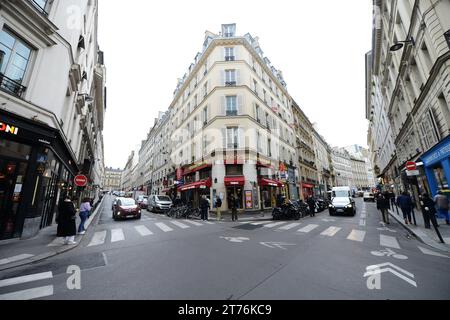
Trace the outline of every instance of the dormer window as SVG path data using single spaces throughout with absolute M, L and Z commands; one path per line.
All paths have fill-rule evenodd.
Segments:
M 236 24 L 224 24 L 226 25 L 222 25 L 222 33 L 224 37 L 233 37 L 235 36 L 236 28 Z

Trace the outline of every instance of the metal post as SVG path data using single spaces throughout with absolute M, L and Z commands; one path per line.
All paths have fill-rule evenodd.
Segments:
M 444 244 L 445 243 L 438 229 L 438 225 L 437 224 L 436 219 L 431 219 L 431 221 L 436 232 L 440 241 L 440 242 Z

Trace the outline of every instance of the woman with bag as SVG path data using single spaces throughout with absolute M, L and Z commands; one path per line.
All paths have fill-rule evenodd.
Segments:
M 58 237 L 64 237 L 64 244 L 68 245 L 72 245 L 76 244 L 75 240 L 76 230 L 76 212 L 75 207 L 69 196 L 65 196 L 64 201 L 60 204 L 59 209 L 58 221 L 57 234 Z
M 85 230 L 86 232 L 84 225 L 86 221 L 89 217 L 90 216 L 90 212 L 92 209 L 90 201 L 90 199 L 86 198 L 85 198 L 81 204 L 80 207 L 80 213 L 79 213 L 81 221 L 78 229 L 78 233 L 81 235 L 85 234 Z

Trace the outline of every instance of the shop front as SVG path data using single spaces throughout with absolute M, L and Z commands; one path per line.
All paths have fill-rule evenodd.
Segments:
M 239 210 L 245 208 L 244 195 L 245 176 L 226 176 L 224 179 L 224 183 L 226 188 L 226 192 L 228 207 L 228 209 L 232 209 L 230 207 L 231 200 L 233 196 L 237 200 L 238 208 Z
M 305 201 L 308 197 L 313 196 L 314 196 L 314 185 L 309 184 L 305 183 L 302 183 L 302 190 L 303 198 Z
M 446 136 L 448 137 L 444 139 L 439 143 L 421 156 L 421 158 L 427 179 L 430 191 L 434 197 L 439 190 L 449 190 L 450 172 L 450 136 Z
M 58 201 L 63 194 L 75 192 L 72 181 L 77 169 L 64 151 L 65 147 L 58 132 L 51 128 L 1 110 L 0 115 L 0 240 L 20 237 L 25 238 L 34 237 L 41 229 L 54 224 Z
M 212 178 L 207 179 L 189 183 L 182 186 L 178 188 L 178 192 L 180 192 L 182 201 L 187 204 L 191 203 L 194 208 L 199 207 L 201 196 L 205 195 L 210 198 L 210 189 L 212 185 Z
M 277 194 L 281 192 L 281 189 L 285 186 L 282 182 L 270 179 L 264 178 L 260 178 L 258 182 L 260 188 L 261 210 L 270 209 L 276 207 L 276 198 Z

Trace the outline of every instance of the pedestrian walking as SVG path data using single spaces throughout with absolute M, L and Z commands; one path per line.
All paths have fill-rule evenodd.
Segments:
M 307 200 L 307 203 L 309 207 L 310 211 L 310 215 L 311 217 L 315 217 L 316 205 L 316 203 L 313 197 L 314 196 L 309 196 Z
M 207 220 L 208 208 L 209 204 L 206 198 L 206 196 L 202 196 L 200 203 L 201 218 L 204 222 L 205 221 Z
M 69 196 L 65 196 L 63 201 L 60 203 L 59 208 L 57 235 L 59 237 L 64 237 L 64 244 L 69 245 L 76 244 L 75 239 L 76 231 L 76 210 L 74 205 Z
M 284 203 L 284 198 L 282 194 L 280 193 L 279 193 L 276 198 L 276 206 L 278 207 L 282 207 L 282 206 Z
M 440 218 L 445 218 L 446 220 L 446 224 L 449 225 L 450 223 L 449 205 L 449 201 L 446 195 L 444 195 L 442 191 L 438 191 L 437 195 L 435 196 L 434 201 L 435 202 L 437 211 Z
M 425 228 L 430 229 L 432 229 L 431 228 L 430 221 L 437 229 L 438 225 L 436 217 L 436 212 L 435 203 L 431 197 L 426 193 L 425 193 L 421 196 L 421 200 L 420 202 L 423 216 L 425 225 Z
M 411 214 L 414 206 L 413 207 L 413 202 L 411 197 L 407 191 L 405 191 L 398 197 L 397 201 L 397 205 L 401 208 L 405 222 L 405 224 L 412 224 Z
M 217 196 L 216 201 L 216 211 L 217 221 L 220 221 L 221 219 L 221 213 L 222 201 L 220 197 L 221 196 Z
M 383 222 L 387 224 L 390 224 L 389 219 L 389 215 L 388 210 L 390 209 L 390 205 L 389 196 L 387 192 L 383 194 L 381 193 L 380 193 L 377 198 L 377 209 L 381 211 Z
M 391 205 L 391 209 L 393 210 L 395 209 L 396 201 L 396 196 L 394 191 L 392 189 L 389 193 L 389 197 Z
M 206 199 L 208 203 L 206 218 L 207 222 L 209 220 L 209 216 L 211 207 L 211 201 L 207 195 L 206 198 Z
M 81 235 L 85 234 L 86 231 L 84 226 L 87 219 L 89 218 L 92 208 L 90 201 L 90 199 L 86 198 L 85 198 L 81 204 L 80 207 L 79 214 L 81 221 L 79 225 L 78 232 Z
M 230 202 L 232 214 L 232 221 L 236 221 L 238 220 L 237 209 L 238 205 L 237 204 L 237 200 L 233 194 L 230 198 Z

